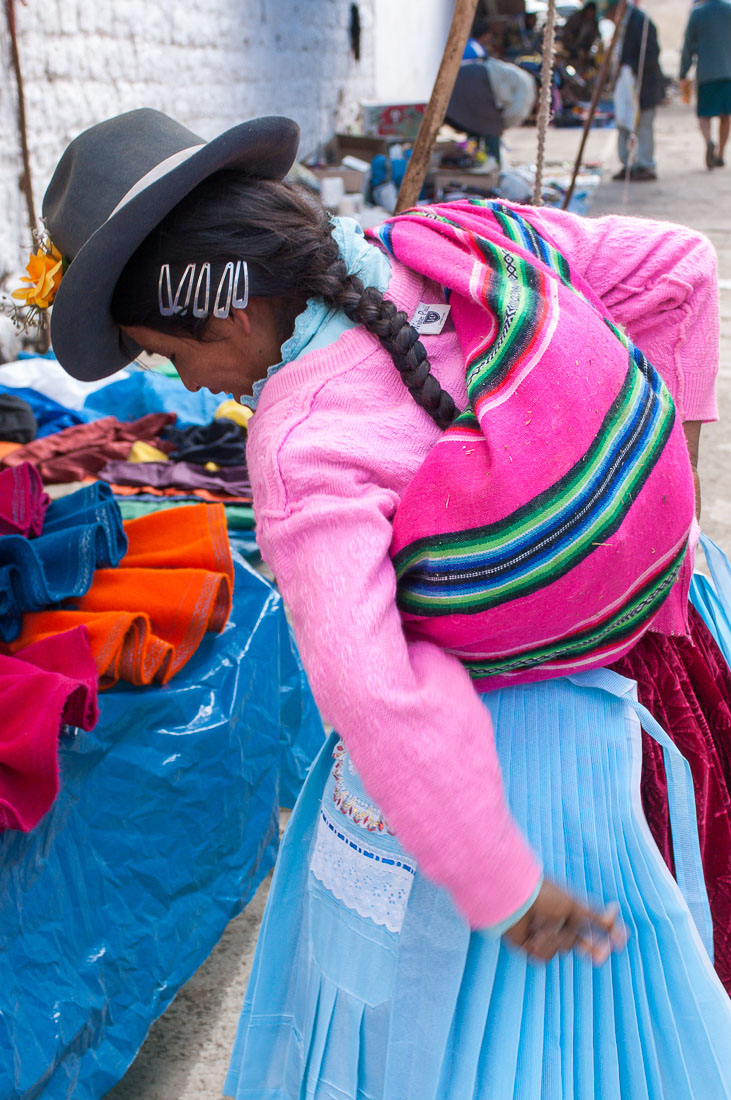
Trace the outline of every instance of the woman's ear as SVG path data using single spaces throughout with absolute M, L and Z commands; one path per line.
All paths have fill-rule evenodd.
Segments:
M 241 329 L 248 338 L 251 334 L 252 329 L 250 319 L 246 310 L 240 309 L 232 309 L 229 315 L 229 319 Z

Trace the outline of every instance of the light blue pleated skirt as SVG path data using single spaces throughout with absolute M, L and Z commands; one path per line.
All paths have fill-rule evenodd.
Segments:
M 501 939 L 470 932 L 447 895 L 420 875 L 366 795 L 342 744 L 333 736 L 313 767 L 284 836 L 225 1088 L 237 1100 L 705 1100 L 731 1100 L 731 1004 L 712 968 L 710 918 L 700 864 L 692 789 L 686 763 L 635 698 L 633 683 L 605 669 L 569 678 L 497 691 L 483 697 L 491 713 L 510 808 L 552 878 L 595 907 L 617 901 L 630 937 L 626 948 L 599 969 L 574 952 L 545 964 L 532 962 Z M 640 804 L 641 731 L 638 718 L 665 746 L 678 887 L 651 838 Z

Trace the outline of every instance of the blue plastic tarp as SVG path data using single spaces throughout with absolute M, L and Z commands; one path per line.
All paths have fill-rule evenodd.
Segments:
M 92 733 L 71 732 L 60 739 L 61 792 L 51 811 L 31 834 L 8 832 L 0 836 L 0 1100 L 97 1100 L 121 1078 L 141 1045 L 150 1026 L 215 945 L 228 921 L 244 906 L 273 863 L 277 843 L 280 774 L 283 800 L 290 805 L 323 738 L 323 730 L 292 641 L 279 595 L 269 583 L 243 563 L 237 561 L 233 614 L 222 636 L 208 635 L 190 663 L 164 688 L 119 688 L 101 695 L 101 719 Z
M 115 415 L 120 421 L 133 420 L 149 413 L 162 412 L 175 412 L 178 418 L 176 424 L 178 428 L 207 424 L 214 418 L 215 411 L 227 395 L 213 395 L 206 387 L 194 393 L 187 390 L 180 379 L 152 371 L 127 369 L 132 370 L 129 376 L 96 390 L 85 399 L 83 411 L 96 417 Z
M 98 415 L 78 410 L 70 409 L 35 389 L 23 387 L 12 387 L 0 384 L 0 393 L 13 395 L 28 403 L 32 409 L 38 425 L 37 438 L 41 438 L 79 424 L 86 423 Z

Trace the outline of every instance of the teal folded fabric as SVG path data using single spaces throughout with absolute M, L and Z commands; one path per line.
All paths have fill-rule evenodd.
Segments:
M 98 482 L 52 502 L 47 511 L 41 534 L 32 540 L 13 533 L 0 538 L 0 638 L 5 642 L 12 642 L 20 634 L 23 612 L 42 610 L 70 598 L 83 596 L 90 589 L 95 569 L 117 565 L 126 552 L 127 540 L 122 524 L 122 517 L 108 485 Z

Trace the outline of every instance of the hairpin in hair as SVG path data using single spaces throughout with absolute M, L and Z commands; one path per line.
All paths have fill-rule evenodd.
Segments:
M 187 264 L 173 296 L 169 263 L 161 265 L 158 283 L 158 301 L 160 314 L 166 317 L 186 314 L 192 302 L 193 317 L 200 318 L 209 316 L 211 297 L 211 263 L 201 264 L 196 281 L 196 264 Z M 217 318 L 226 318 L 232 309 L 245 309 L 248 304 L 249 296 L 248 265 L 246 261 L 228 261 L 219 280 L 214 300 L 213 315 Z M 243 292 L 239 291 L 243 272 Z

